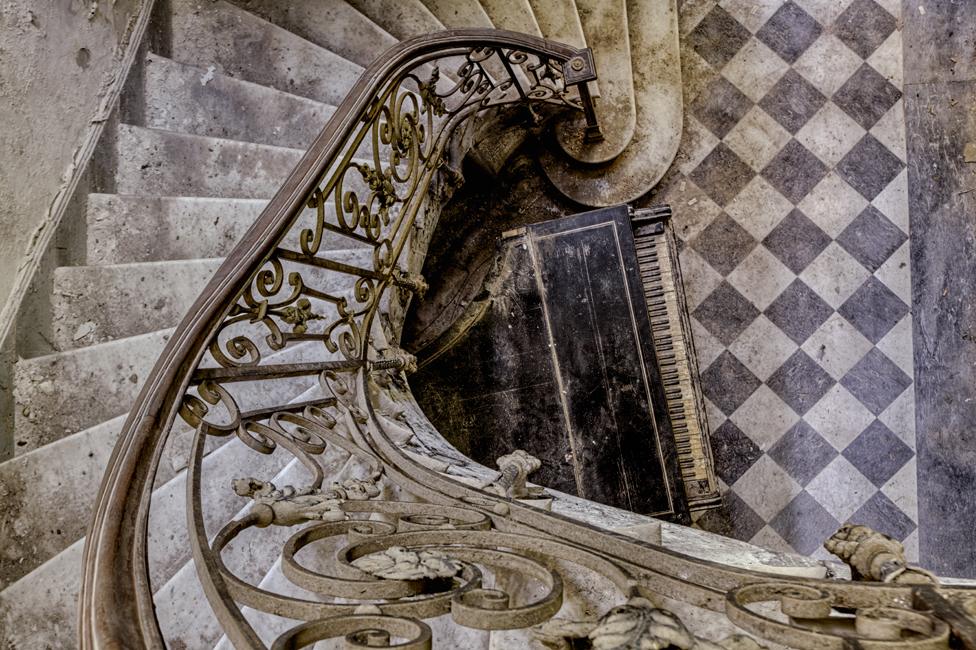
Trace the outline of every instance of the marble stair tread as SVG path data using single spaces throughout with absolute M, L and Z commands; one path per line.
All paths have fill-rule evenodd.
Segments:
M 268 199 L 232 199 L 216 197 L 148 197 L 135 195 L 89 194 L 87 204 L 87 264 L 100 265 L 204 258 L 210 256 L 226 256 L 258 217 L 268 203 Z M 365 246 L 356 240 L 328 231 L 323 238 L 322 251 Z M 283 241 L 284 246 L 299 250 L 299 229 L 292 229 Z M 327 205 L 328 218 L 334 222 L 334 207 L 331 203 Z
M 15 457 L 125 413 L 172 333 L 171 329 L 141 335 L 62 352 L 17 361 L 14 368 L 14 388 L 15 410 L 14 425 Z
M 417 35 L 445 29 L 445 27 L 424 4 L 421 0 L 348 0 L 349 3 L 399 40 L 405 40 Z
M 575 160 L 583 163 L 596 164 L 608 162 L 620 154 L 633 138 L 636 124 L 636 114 L 630 41 L 628 35 L 627 0 L 575 0 L 586 42 L 592 48 L 598 74 L 599 96 L 594 98 L 594 106 L 603 137 L 599 142 L 585 142 L 585 122 L 581 114 L 559 122 L 554 130 L 560 145 L 565 153 Z
M 216 72 L 337 106 L 355 83 L 362 71 L 362 66 L 240 7 L 221 0 L 172 0 L 170 16 L 172 39 L 172 58 L 180 62 L 207 68 L 213 67 Z
M 114 141 L 116 166 L 114 191 L 119 194 L 167 197 L 269 198 L 276 193 L 304 154 L 304 150 L 180 133 L 125 124 L 119 124 Z M 361 173 L 349 170 L 344 178 L 344 189 L 357 191 L 364 201 L 369 191 Z M 355 153 L 352 162 L 373 167 L 372 142 L 363 141 Z
M 213 196 L 237 198 L 266 198 L 274 195 L 305 152 L 298 149 L 240 142 L 235 140 L 194 135 L 122 124 L 116 129 L 115 152 L 117 164 L 115 176 L 115 192 L 122 194 L 138 194 L 154 196 Z
M 561 151 L 545 150 L 540 157 L 545 174 L 564 195 L 584 205 L 598 207 L 630 202 L 648 192 L 660 179 L 671 165 L 680 142 L 683 110 L 681 77 L 679 66 L 677 12 L 674 0 L 655 2 L 627 1 L 627 12 L 636 112 L 636 126 L 633 137 L 622 153 L 610 162 L 600 165 L 581 166 Z
M 0 592 L 0 649 L 56 649 L 77 647 L 77 622 L 84 540 L 80 539 L 33 571 L 27 578 L 17 581 Z
M 543 36 L 529 0 L 481 0 L 481 4 L 491 21 L 497 28 L 529 34 L 535 36 Z
M 439 21 L 448 28 L 486 28 L 490 29 L 495 27 L 490 18 L 478 0 L 422 0 L 424 4 Z
M 231 0 L 238 6 L 310 42 L 325 48 L 364 68 L 385 50 L 393 46 L 401 37 L 387 29 L 387 25 L 376 20 L 375 16 L 361 10 L 358 2 L 348 2 L 344 0 L 291 0 L 287 3 L 276 0 Z M 388 6 L 388 10 L 401 12 L 404 18 L 410 17 L 414 0 L 408 0 L 401 3 L 403 7 Z
M 56 268 L 53 275 L 52 304 L 54 343 L 61 351 L 140 334 L 176 325 L 203 290 L 213 274 L 223 262 L 223 258 L 144 262 L 99 266 L 74 266 Z M 307 286 L 326 292 L 340 291 L 353 285 L 349 276 L 314 267 L 296 265 L 292 270 L 299 270 Z M 328 256 L 335 261 L 357 266 L 371 265 L 372 252 L 364 247 L 350 250 L 332 250 Z
M 99 489 L 103 472 L 126 416 L 119 416 L 0 464 L 0 491 L 5 506 L 0 510 L 0 528 L 4 549 L 0 556 L 0 591 L 21 578 L 83 536 L 90 521 L 92 506 Z
M 150 53 L 146 58 L 143 73 L 143 126 L 191 134 L 300 149 L 306 149 L 321 130 L 335 110 L 333 106 L 297 95 L 168 59 Z
M 548 39 L 564 43 L 579 48 L 587 47 L 587 45 L 575 0 L 527 0 L 530 4 L 538 26 L 543 36 Z

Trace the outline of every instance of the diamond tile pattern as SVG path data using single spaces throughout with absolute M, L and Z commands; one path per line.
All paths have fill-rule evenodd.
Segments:
M 831 238 L 799 210 L 794 209 L 775 227 L 763 241 L 763 245 L 795 273 L 802 272 L 823 250 L 830 243 Z
M 886 426 L 881 422 L 876 420 L 843 451 L 843 455 L 867 478 L 880 488 L 914 456 L 913 451 L 906 445 Z
M 833 378 L 802 350 L 797 350 L 782 366 L 767 379 L 766 384 L 801 416 L 822 398 L 834 383 Z
M 912 380 L 892 361 L 876 348 L 872 348 L 847 374 L 840 383 L 876 416 L 880 414 L 910 385 Z
M 908 236 L 871 204 L 841 233 L 837 240 L 840 245 L 871 272 L 876 271 L 902 244 Z
M 864 63 L 833 96 L 833 102 L 865 129 L 870 129 L 901 97 L 901 92 L 868 64 Z
M 809 424 L 801 420 L 785 434 L 780 439 L 767 453 L 800 485 L 804 486 L 818 474 L 837 455 L 837 451 Z
M 813 42 L 822 34 L 823 28 L 818 22 L 792 1 L 788 1 L 776 12 L 756 34 L 759 39 L 788 63 L 794 63 Z
M 791 133 L 795 134 L 820 108 L 826 101 L 826 97 L 818 90 L 795 71 L 790 70 L 776 83 L 760 102 L 759 106 Z
M 747 541 L 762 538 L 804 554 L 821 553 L 823 540 L 847 520 L 871 525 L 899 539 L 913 538 L 916 525 L 914 410 L 910 318 L 903 269 L 909 253 L 902 99 L 900 5 L 892 0 L 722 0 L 717 3 L 683 3 L 683 59 L 695 63 L 694 75 L 687 75 L 686 131 L 677 160 L 661 191 L 684 226 L 682 261 L 696 339 L 700 340 L 703 390 L 708 398 L 717 471 L 729 489 L 724 506 L 702 518 L 698 525 Z

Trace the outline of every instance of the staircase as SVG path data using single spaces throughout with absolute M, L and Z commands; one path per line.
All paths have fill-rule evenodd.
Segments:
M 22 355 L 15 366 L 15 456 L 0 464 L 0 648 L 75 648 L 83 541 L 101 479 L 129 407 L 177 324 L 232 247 L 260 213 L 364 69 L 380 53 L 406 38 L 449 28 L 494 27 L 530 33 L 594 51 L 599 74 L 596 110 L 605 135 L 602 141 L 583 141 L 565 124 L 541 162 L 556 188 L 578 202 L 601 206 L 629 201 L 648 191 L 670 165 L 679 137 L 681 102 L 674 3 L 613 0 L 236 0 L 169 0 L 158 4 L 149 44 L 132 74 L 119 116 L 97 154 L 96 166 L 108 171 L 84 201 L 84 264 L 58 267 L 52 275 L 47 322 L 36 325 L 49 335 L 52 352 Z M 230 647 L 202 597 L 185 534 L 186 449 L 190 444 L 189 428 L 178 421 L 156 480 L 151 517 L 151 574 L 158 616 L 173 648 Z M 256 457 L 234 439 L 207 448 L 205 493 L 212 527 L 230 520 L 243 504 L 226 486 L 242 472 L 284 485 L 300 482 L 297 464 L 273 455 Z M 254 395 L 272 404 L 325 398 L 315 380 L 297 376 L 280 395 Z M 370 251 L 338 236 L 324 242 L 331 259 L 364 266 Z M 272 583 L 281 576 L 272 557 L 255 555 L 235 558 L 253 580 Z M 337 451 L 322 460 L 328 480 L 355 474 L 361 462 Z M 321 360 L 321 347 L 294 345 L 276 354 L 276 364 Z M 331 286 L 327 270 L 318 285 Z

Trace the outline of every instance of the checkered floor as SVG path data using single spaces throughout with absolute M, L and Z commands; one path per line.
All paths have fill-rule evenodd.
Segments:
M 682 62 L 685 82 L 686 120 L 682 149 L 654 199 L 671 203 L 683 245 L 681 255 L 720 477 L 729 489 L 725 509 L 708 514 L 699 525 L 771 548 L 827 557 L 821 543 L 845 521 L 864 523 L 904 541 L 910 558 L 917 558 L 917 518 L 910 278 L 899 0 L 723 0 L 717 3 L 687 0 L 681 4 Z

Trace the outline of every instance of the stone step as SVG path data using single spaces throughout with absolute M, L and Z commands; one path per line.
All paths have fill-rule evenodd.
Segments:
M 204 197 L 153 197 L 107 194 L 89 194 L 87 202 L 87 261 L 89 265 L 118 264 L 226 256 L 257 218 L 269 201 L 262 199 L 235 199 Z M 322 251 L 358 247 L 358 241 L 328 231 L 323 238 Z M 284 245 L 297 250 L 301 228 L 292 228 L 284 240 Z M 330 202 L 326 207 L 330 222 L 334 222 L 334 208 Z
M 101 266 L 84 266 L 62 267 L 55 269 L 53 277 L 52 306 L 54 343 L 62 351 L 175 326 L 204 289 L 224 258 L 146 262 Z M 293 270 L 301 272 L 305 284 L 322 291 L 333 292 L 351 287 L 353 281 L 348 276 L 313 267 L 300 267 L 296 264 Z M 361 248 L 354 250 L 334 250 L 329 252 L 329 259 L 361 267 L 372 262 L 372 251 Z
M 84 535 L 109 457 L 127 416 L 122 415 L 0 464 L 0 496 L 7 507 L 0 512 L 0 526 L 6 546 L 0 557 L 0 589 L 22 577 Z M 255 405 L 315 399 L 324 395 L 315 376 L 303 376 L 268 382 L 240 382 L 229 388 L 242 404 Z M 173 484 L 185 468 L 193 431 L 177 417 L 161 458 L 156 480 L 157 491 L 171 499 L 175 493 Z M 338 358 L 313 341 L 291 346 L 268 357 L 268 363 L 302 362 Z M 231 438 L 212 437 L 206 453 L 218 453 Z
M 590 164 L 606 163 L 619 155 L 634 137 L 636 115 L 630 43 L 628 33 L 627 0 L 575 0 L 587 44 L 592 48 L 598 74 L 599 96 L 594 98 L 594 106 L 603 137 L 600 142 L 585 142 L 582 137 L 585 127 L 585 121 L 581 112 L 574 118 L 559 122 L 555 131 L 562 150 L 577 161 Z
M 349 4 L 353 6 L 372 20 L 397 39 L 404 40 L 417 35 L 441 30 L 445 27 L 424 4 L 421 0 L 347 0 Z
M 13 650 L 26 649 L 65 649 L 78 647 L 77 629 L 78 603 L 84 540 L 78 540 L 32 572 L 29 577 L 16 582 L 0 592 L 0 648 Z
M 173 330 L 164 330 L 78 349 L 17 361 L 14 370 L 15 421 L 14 426 L 15 452 L 18 456 L 125 413 L 136 396 L 143 381 L 159 356 Z
M 150 54 L 146 57 L 143 75 L 143 126 L 191 134 L 306 150 L 334 111 L 334 107 L 303 97 Z
M 481 0 L 482 6 L 496 28 L 525 33 L 535 36 L 543 36 L 529 0 Z
M 425 5 L 442 24 L 449 28 L 486 28 L 490 29 L 495 27 L 488 15 L 478 0 L 422 0 Z
M 339 105 L 362 71 L 362 67 L 323 47 L 224 0 L 171 0 L 172 59 L 221 73 L 332 105 Z M 375 48 L 375 42 L 365 41 L 366 46 Z M 315 16 L 316 21 L 326 18 L 320 14 Z
M 192 135 L 122 124 L 118 126 L 115 147 L 116 164 L 116 193 L 156 196 L 191 196 L 249 198 L 271 198 L 303 155 L 303 151 L 298 149 L 247 143 L 226 139 Z
M 274 0 L 231 0 L 238 6 L 310 42 L 318 45 L 364 68 L 403 37 L 389 30 L 386 22 L 377 21 L 374 14 L 363 12 L 358 2 L 348 2 L 344 0 L 292 0 L 285 2 Z M 399 6 L 410 7 L 418 0 L 403 0 L 386 7 L 396 15 L 400 11 L 406 19 L 413 11 Z
M 0 583 L 0 648 L 66 648 L 75 646 L 77 600 L 80 586 L 83 539 L 105 466 L 124 420 L 122 416 L 0 466 L 0 478 L 24 481 L 18 512 L 0 514 L 4 527 L 28 528 L 14 539 L 13 552 L 21 550 L 31 535 L 40 537 L 29 542 L 34 546 L 18 566 L 16 560 L 4 561 Z M 170 478 L 154 491 L 154 505 L 160 508 L 151 514 L 151 530 L 185 531 L 185 516 L 166 516 L 164 523 L 159 517 L 176 503 L 185 501 L 185 472 L 172 472 L 164 451 L 159 473 Z M 181 535 L 157 535 L 150 544 L 156 562 L 151 568 L 151 577 L 158 585 L 169 580 L 188 560 L 185 532 Z M 204 461 L 205 470 L 218 470 L 207 482 L 213 494 L 229 492 L 221 482 L 240 461 L 242 442 L 217 447 Z M 232 498 L 225 499 L 224 508 L 208 502 L 214 520 L 223 522 L 238 509 L 240 499 L 231 493 Z M 246 459 L 249 470 L 280 466 L 281 458 L 250 453 Z M 297 396 L 298 401 L 322 396 L 317 385 Z M 41 529 L 62 526 L 60 536 Z
M 0 511 L 0 536 L 3 540 L 3 551 L 0 555 L 0 590 L 21 578 L 83 536 L 90 521 L 93 502 L 99 488 L 103 472 L 124 421 L 124 416 L 119 416 L 0 464 L 0 498 L 5 506 Z
M 575 0 L 528 0 L 542 35 L 546 38 L 579 48 L 586 47 L 586 42 Z
M 544 172 L 564 195 L 584 205 L 597 207 L 627 203 L 647 193 L 660 179 L 671 165 L 680 143 L 683 111 L 680 67 L 674 63 L 679 60 L 677 12 L 674 0 L 657 2 L 627 2 L 627 17 L 636 112 L 634 134 L 621 154 L 606 164 L 583 166 L 566 157 L 562 151 L 544 150 L 540 157 Z M 541 1 L 554 2 L 558 0 L 532 0 L 534 5 Z

